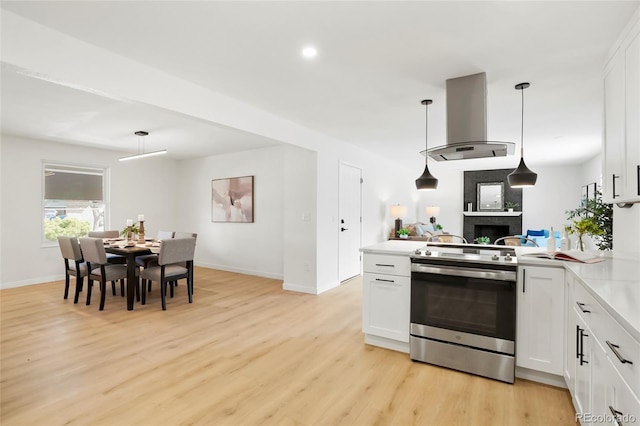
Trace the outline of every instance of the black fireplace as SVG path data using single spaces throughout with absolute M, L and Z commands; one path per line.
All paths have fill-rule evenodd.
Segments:
M 507 225 L 497 225 L 479 224 L 474 225 L 474 232 L 475 238 L 482 236 L 486 236 L 489 237 L 491 244 L 498 238 L 509 235 L 514 235 L 510 233 L 510 227 Z

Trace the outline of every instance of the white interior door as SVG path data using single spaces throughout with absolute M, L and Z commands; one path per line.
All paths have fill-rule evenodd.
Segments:
M 361 243 L 361 169 L 344 163 L 340 163 L 339 196 L 339 212 L 340 216 L 338 232 L 339 232 L 339 281 L 343 281 L 360 274 L 361 268 L 361 258 L 359 250 Z

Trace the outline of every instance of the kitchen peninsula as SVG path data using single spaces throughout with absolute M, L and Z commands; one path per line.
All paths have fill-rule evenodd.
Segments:
M 640 309 L 640 265 L 633 258 L 605 253 L 606 260 L 592 264 L 527 257 L 522 254 L 542 251 L 538 248 L 467 245 L 466 251 L 485 251 L 498 250 L 500 262 L 514 262 L 517 266 L 516 296 L 517 304 L 515 351 L 515 376 L 570 389 L 577 413 L 602 413 L 611 415 L 609 407 L 614 407 L 618 412 L 630 413 L 640 419 L 640 404 L 637 397 L 640 393 Z M 366 343 L 408 353 L 410 337 L 411 279 L 411 257 L 418 251 L 423 257 L 426 249 L 435 253 L 447 244 L 425 246 L 425 242 L 393 240 L 362 248 L 364 254 L 363 297 L 363 329 Z M 504 254 L 510 249 L 514 260 L 505 260 Z

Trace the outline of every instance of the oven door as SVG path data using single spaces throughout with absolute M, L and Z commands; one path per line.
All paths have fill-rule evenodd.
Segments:
M 463 267 L 417 264 L 412 264 L 410 323 L 418 325 L 422 325 L 509 341 L 515 341 L 516 315 L 516 271 L 478 269 Z

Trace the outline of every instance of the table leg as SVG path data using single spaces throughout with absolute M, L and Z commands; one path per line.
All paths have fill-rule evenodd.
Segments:
M 137 284 L 136 267 L 135 259 L 135 255 L 127 256 L 127 310 L 133 310 L 135 293 L 135 288 Z

